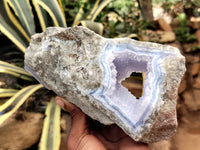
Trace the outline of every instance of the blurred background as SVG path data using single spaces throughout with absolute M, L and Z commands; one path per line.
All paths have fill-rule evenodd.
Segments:
M 200 150 L 200 48 L 200 0 L 0 0 L 0 150 L 14 150 L 51 149 L 55 150 L 59 149 L 64 150 L 65 143 L 70 126 L 70 117 L 67 113 L 62 111 L 54 102 L 55 93 L 43 88 L 34 78 L 23 69 L 24 63 L 24 53 L 30 41 L 31 35 L 42 32 L 49 26 L 71 27 L 77 25 L 84 26 L 105 37 L 111 38 L 126 37 L 137 40 L 154 42 L 177 47 L 186 58 L 186 66 L 187 70 L 182 80 L 178 91 L 177 106 L 177 116 L 179 125 L 176 134 L 169 140 L 156 143 L 150 144 L 150 149 L 155 150 Z M 133 73 L 128 78 L 121 82 L 130 92 L 138 98 L 142 96 L 142 90 L 144 78 L 143 74 Z

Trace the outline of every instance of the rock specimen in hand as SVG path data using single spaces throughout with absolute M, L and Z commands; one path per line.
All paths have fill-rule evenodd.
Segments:
M 25 53 L 25 69 L 31 73 L 37 80 L 47 88 L 53 91 L 78 106 L 84 112 L 92 118 L 106 125 L 115 123 L 124 130 L 124 132 L 137 141 L 149 142 L 153 142 L 166 139 L 173 135 L 176 129 L 177 124 L 176 115 L 176 103 L 177 89 L 185 70 L 185 58 L 180 54 L 179 50 L 170 46 L 166 46 L 158 44 L 146 42 L 141 42 L 126 38 L 110 39 L 101 37 L 88 29 L 84 27 L 76 27 L 71 28 L 49 27 L 44 33 L 36 34 L 32 37 L 30 44 Z M 130 76 L 131 72 L 144 72 L 146 75 L 144 84 L 142 97 L 138 99 L 125 88 L 121 85 L 121 81 Z

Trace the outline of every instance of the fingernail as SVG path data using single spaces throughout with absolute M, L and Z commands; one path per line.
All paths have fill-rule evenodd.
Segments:
M 62 108 L 64 108 L 64 102 L 60 100 L 56 100 L 56 103 Z

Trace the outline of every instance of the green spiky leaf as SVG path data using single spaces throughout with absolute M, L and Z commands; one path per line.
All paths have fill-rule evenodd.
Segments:
M 10 39 L 22 52 L 25 52 L 26 46 L 27 48 L 28 43 L 26 39 L 24 37 L 18 30 L 9 18 L 9 17 L 5 8 L 7 7 L 5 7 L 6 3 L 5 5 L 5 0 L 1 0 L 3 1 L 0 1 L 0 31 Z
M 34 0 L 32 1 L 35 9 L 37 13 L 37 15 L 39 19 L 40 24 L 43 32 L 45 31 L 46 27 L 48 27 L 49 23 L 48 24 L 49 21 L 47 19 L 47 12 Z
M 100 6 L 99 4 L 97 8 L 97 5 L 96 5 L 93 6 L 97 9 L 92 9 L 92 10 L 88 17 L 86 18 L 91 20 L 94 21 L 95 20 L 97 16 L 102 10 L 104 8 L 112 1 L 110 0 L 104 0 L 104 1 L 100 3 Z M 97 1 L 98 3 L 97 4 L 99 3 L 98 0 Z
M 52 19 L 55 26 L 66 27 L 67 25 L 66 26 L 66 21 L 61 9 L 59 5 L 57 0 L 32 0 L 33 2 L 34 3 L 39 5 L 45 10 L 46 10 Z
M 13 24 L 20 32 L 26 39 L 28 41 L 30 41 L 30 37 L 26 32 L 22 26 L 17 19 L 13 12 L 9 6 L 8 1 L 7 0 L 3 0 L 4 4 L 4 7 L 8 16 L 10 20 L 10 22 L 11 20 Z
M 82 24 L 81 25 L 88 28 L 92 30 L 98 34 L 103 35 L 103 31 L 104 27 L 102 23 L 96 22 L 89 20 L 82 20 L 78 22 L 78 24 Z
M 0 98 L 6 97 L 10 97 L 14 95 L 19 91 L 15 89 L 6 89 L 0 88 Z
M 45 118 L 43 127 L 42 134 L 40 141 L 40 150 L 59 150 L 60 142 L 61 138 L 60 131 L 60 116 L 61 110 L 59 106 L 55 103 L 54 98 L 55 97 L 52 97 L 50 102 L 47 107 L 45 112 L 46 118 Z
M 34 78 L 33 80 L 32 75 L 27 72 L 22 68 L 16 66 L 3 61 L 0 61 L 0 73 L 5 73 L 13 75 L 22 79 L 30 81 L 34 81 Z
M 84 13 L 83 7 L 84 9 L 84 3 L 88 2 L 88 0 L 83 0 L 83 2 L 80 7 L 78 13 L 77 13 L 75 18 L 73 22 L 73 25 L 72 26 L 78 25 L 76 24 L 81 20 Z
M 28 34 L 30 36 L 34 34 L 35 32 L 35 24 L 34 22 L 32 10 L 29 0 L 7 0 L 10 5 L 13 9 L 16 15 L 19 19 L 22 25 Z
M 10 107 L 11 107 L 13 108 L 9 111 L 0 116 L 0 125 L 14 113 L 25 101 L 29 96 L 39 89 L 43 87 L 41 84 L 37 84 L 39 85 L 34 85 L 28 86 L 22 89 L 18 92 L 12 97 L 2 105 L 0 107 L 0 113 L 1 113 L 6 110 Z

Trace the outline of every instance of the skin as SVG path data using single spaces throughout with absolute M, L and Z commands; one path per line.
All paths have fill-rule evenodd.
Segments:
M 80 109 L 65 99 L 61 97 L 56 97 L 55 101 L 62 109 L 69 112 L 72 118 L 72 125 L 67 141 L 67 150 L 149 150 L 147 144 L 136 142 L 133 140 L 128 136 L 116 125 L 114 125 L 106 126 L 96 122 L 83 113 Z

